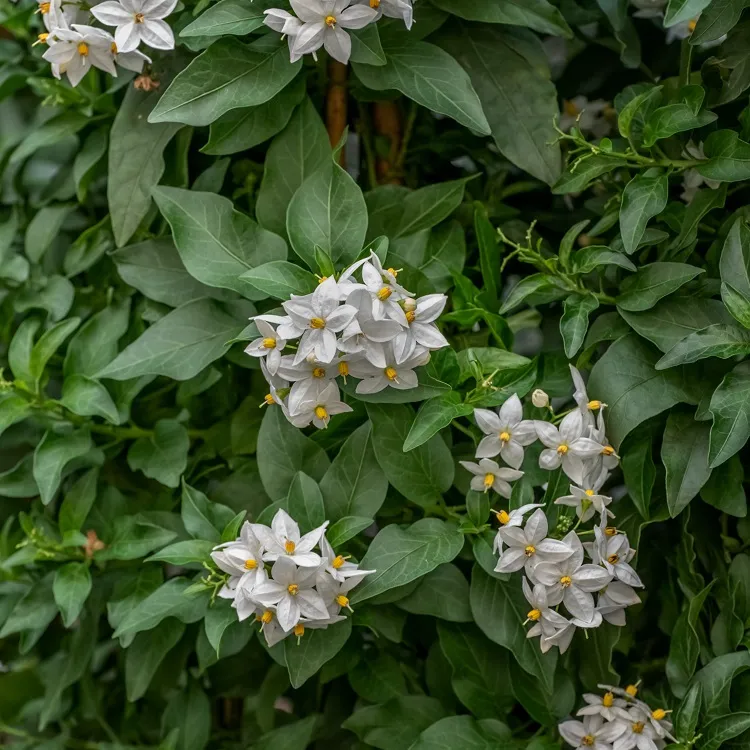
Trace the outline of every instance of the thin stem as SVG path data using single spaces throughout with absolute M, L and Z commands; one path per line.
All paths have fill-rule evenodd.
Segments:
M 404 132 L 399 153 L 394 166 L 397 173 L 402 173 L 409 144 L 413 134 L 418 112 L 418 108 L 416 103 L 412 102 L 409 111 L 405 125 Z
M 684 38 L 681 43 L 680 59 L 679 82 L 680 88 L 688 85 L 690 81 L 693 45 L 690 45 L 689 38 Z
M 461 424 L 458 420 L 454 419 L 451 423 L 452 426 L 470 438 L 472 442 L 476 444 L 476 438 L 470 430 Z

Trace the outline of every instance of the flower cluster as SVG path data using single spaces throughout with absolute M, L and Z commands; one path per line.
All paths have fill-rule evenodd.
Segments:
M 346 618 L 340 613 L 343 608 L 350 608 L 348 594 L 365 576 L 376 571 L 364 571 L 341 555 L 337 555 L 325 537 L 328 522 L 301 536 L 299 525 L 281 508 L 274 516 L 270 528 L 262 524 L 245 522 L 238 539 L 218 546 L 211 553 L 212 560 L 229 577 L 219 593 L 222 598 L 231 599 L 239 620 L 244 621 L 253 615 L 260 624 L 269 648 L 293 633 L 299 640 L 307 629 L 324 629 Z M 313 551 L 318 546 L 320 554 Z
M 317 60 L 316 53 L 322 47 L 337 61 L 347 65 L 351 54 L 352 42 L 347 30 L 361 29 L 385 16 L 402 19 L 410 30 L 413 20 L 412 0 L 290 0 L 294 15 L 282 9 L 273 8 L 265 11 L 265 24 L 288 39 L 291 62 L 295 62 L 305 55 L 312 54 Z
M 634 588 L 644 586 L 630 563 L 635 554 L 626 535 L 607 523 L 614 515 L 609 507 L 613 499 L 602 492 L 610 472 L 618 463 L 618 457 L 606 438 L 603 414 L 606 404 L 589 399 L 581 374 L 571 366 L 576 406 L 556 424 L 539 420 L 524 420 L 521 402 L 517 395 L 511 396 L 498 411 L 476 409 L 474 413 L 477 424 L 485 434 L 476 451 L 478 463 L 462 461 L 462 465 L 474 475 L 470 485 L 473 490 L 486 492 L 493 490 L 503 497 L 511 498 L 511 482 L 521 478 L 524 449 L 539 439 L 545 447 L 539 455 L 539 467 L 551 471 L 561 468 L 571 481 L 569 494 L 556 499 L 555 504 L 574 508 L 579 523 L 561 539 L 549 538 L 548 520 L 541 504 L 531 503 L 510 511 L 495 511 L 500 526 L 493 546 L 499 557 L 495 570 L 503 574 L 524 570 L 523 592 L 531 607 L 526 620 L 533 623 L 527 637 L 539 637 L 542 653 L 556 645 L 562 653 L 567 649 L 577 628 L 596 628 L 605 620 L 620 627 L 625 624 L 624 608 L 641 602 Z M 599 524 L 581 534 L 594 534 L 594 542 L 582 543 L 576 528 L 598 514 Z M 533 397 L 535 404 L 548 403 L 538 391 Z M 559 612 L 559 604 L 564 605 L 570 619 Z M 509 466 L 502 467 L 493 459 L 498 456 Z M 586 555 L 591 563 L 583 563 Z
M 660 750 L 668 744 L 677 742 L 671 734 L 672 725 L 666 718 L 670 712 L 661 708 L 653 709 L 645 702 L 636 698 L 638 685 L 630 685 L 623 689 L 606 685 L 598 685 L 600 689 L 607 691 L 603 695 L 593 694 L 583 694 L 585 704 L 577 713 L 583 720 L 569 720 L 561 723 L 558 728 L 563 739 L 570 745 L 581 750 Z
M 326 428 L 331 416 L 352 410 L 341 400 L 336 378 L 358 377 L 356 393 L 373 394 L 388 388 L 407 390 L 419 385 L 415 368 L 427 364 L 431 352 L 449 344 L 435 324 L 448 299 L 444 294 L 430 294 L 416 299 L 397 282 L 397 269 L 383 267 L 377 255 L 373 253 L 345 270 L 338 279 L 333 277 L 323 278 L 312 294 L 296 296 L 281 304 L 287 315 L 264 314 L 253 318 L 261 336 L 246 347 L 245 353 L 261 359 L 261 368 L 271 388 L 265 403 L 280 405 L 284 414 L 293 425 L 302 428 L 312 423 L 319 428 Z M 358 282 L 353 274 L 360 271 L 362 281 Z M 284 354 L 285 349 L 293 350 L 296 341 L 296 352 Z
M 46 32 L 39 35 L 39 42 L 49 46 L 43 56 L 51 65 L 53 74 L 60 79 L 64 73 L 72 86 L 77 86 L 92 66 L 117 77 L 117 66 L 140 73 L 150 58 L 138 49 L 141 44 L 154 49 L 167 50 L 174 48 L 174 34 L 164 19 L 175 9 L 178 0 L 108 0 L 92 6 L 79 2 L 64 0 L 41 0 L 39 6 Z M 93 19 L 106 26 L 114 28 L 114 35 L 103 29 L 90 25 Z

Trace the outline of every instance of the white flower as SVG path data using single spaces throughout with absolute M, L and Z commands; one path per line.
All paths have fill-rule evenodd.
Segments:
M 610 471 L 619 465 L 619 458 L 614 449 L 609 443 L 605 433 L 604 412 L 603 407 L 597 416 L 595 426 L 590 426 L 588 430 L 590 438 L 602 446 L 602 450 L 596 460 L 592 462 L 592 472 L 599 465 L 609 471 Z
M 423 350 L 416 350 L 413 356 L 401 363 L 397 363 L 392 347 L 388 346 L 384 350 L 386 366 L 382 368 L 376 366 L 367 361 L 358 363 L 350 368 L 351 375 L 362 380 L 357 384 L 356 393 L 361 394 L 371 394 L 379 392 L 389 387 L 401 390 L 409 390 L 418 386 L 418 376 L 414 368 L 427 364 L 430 358 L 430 352 Z
M 557 647 L 561 654 L 565 652 L 571 644 L 576 628 L 575 624 L 562 618 L 566 623 L 559 627 L 537 623 L 527 632 L 527 638 L 539 636 L 540 640 L 539 642 L 541 653 L 546 653 L 553 647 Z
M 612 122 L 606 118 L 606 113 L 612 108 L 608 101 L 598 99 L 590 102 L 584 95 L 577 95 L 573 99 L 564 101 L 559 124 L 560 129 L 565 132 L 569 131 L 572 127 L 577 126 L 581 131 L 590 133 L 597 138 L 601 138 L 609 134 L 612 129 Z
M 292 296 L 291 300 L 281 303 L 291 320 L 293 326 L 301 337 L 293 364 L 301 363 L 311 353 L 321 362 L 330 363 L 336 355 L 337 345 L 336 333 L 343 330 L 351 321 L 358 311 L 352 305 L 339 305 L 339 291 L 335 279 L 331 276 L 318 286 L 312 294 L 303 296 Z M 286 339 L 295 338 L 287 334 L 287 326 L 279 327 L 278 334 Z
M 364 577 L 375 571 L 360 571 L 355 575 L 349 576 L 343 581 L 338 581 L 327 575 L 318 576 L 317 589 L 325 604 L 330 615 L 338 615 L 343 608 L 351 610 L 348 593 L 362 581 Z
M 539 438 L 547 448 L 540 453 L 539 464 L 541 468 L 552 471 L 561 466 L 566 475 L 579 485 L 582 481 L 585 469 L 584 460 L 592 459 L 601 453 L 603 446 L 591 439 L 582 436 L 584 424 L 581 412 L 577 409 L 565 417 L 561 423 L 559 429 L 550 423 L 541 421 L 535 421 L 536 432 Z
M 587 623 L 595 618 L 595 605 L 592 593 L 601 589 L 613 578 L 608 571 L 597 565 L 583 564 L 584 550 L 576 533 L 572 530 L 562 541 L 572 550 L 572 554 L 566 559 L 554 562 L 541 562 L 533 568 L 534 579 L 545 586 L 550 604 L 554 605 L 562 602 L 573 617 Z
M 612 580 L 598 596 L 597 609 L 606 621 L 622 628 L 626 623 L 624 611 L 627 607 L 640 603 L 641 599 L 632 587 L 618 580 Z
M 44 53 L 43 58 L 51 63 L 53 72 L 58 79 L 65 72 L 72 86 L 76 86 L 92 66 L 105 71 L 116 77 L 117 73 L 108 34 L 100 29 L 75 23 L 71 29 L 58 29 L 52 34 L 54 41 Z
M 391 341 L 403 330 L 401 325 L 394 321 L 388 320 L 375 320 L 372 311 L 372 299 L 367 289 L 354 289 L 347 298 L 347 303 L 357 308 L 357 313 L 348 326 L 342 331 L 338 346 L 341 351 L 352 354 L 361 352 L 369 362 L 377 367 L 386 368 L 385 352 L 383 344 Z
M 514 572 L 526 566 L 527 576 L 536 564 L 545 561 L 561 561 L 573 554 L 573 550 L 566 544 L 560 541 L 546 538 L 548 527 L 547 519 L 542 509 L 537 509 L 528 519 L 524 528 L 504 526 L 498 532 L 502 540 L 509 548 L 503 552 L 494 570 L 503 573 Z
M 626 584 L 633 587 L 644 587 L 636 572 L 629 564 L 635 555 L 635 550 L 630 548 L 627 534 L 615 534 L 610 537 L 602 526 L 594 527 L 595 541 L 592 547 L 591 556 L 594 563 L 605 567 L 612 576 Z
M 393 349 L 398 363 L 405 361 L 412 356 L 418 346 L 431 350 L 439 349 L 450 345 L 434 323 L 442 312 L 447 302 L 447 297 L 443 294 L 430 294 L 416 300 L 416 307 L 412 310 L 405 311 L 405 315 L 408 327 L 397 334 L 393 342 Z
M 512 490 L 510 482 L 519 479 L 523 476 L 523 472 L 499 466 L 496 462 L 490 459 L 481 459 L 478 463 L 460 461 L 461 465 L 474 475 L 471 481 L 471 489 L 480 492 L 487 492 L 492 489 L 503 497 L 510 498 Z
M 532 394 L 532 403 L 535 407 L 540 408 L 545 408 L 549 406 L 550 401 L 549 396 L 546 392 L 541 389 L 535 389 Z
M 349 562 L 347 558 L 336 554 L 332 547 L 324 535 L 320 539 L 321 556 L 323 561 L 321 571 L 319 571 L 319 576 L 327 574 L 334 580 L 338 582 L 342 582 L 354 576 L 365 575 L 375 572 L 374 570 L 365 571 L 359 570 L 357 563 Z
M 667 738 L 672 742 L 676 743 L 678 741 L 671 735 L 673 724 L 665 718 L 671 712 L 660 708 L 654 710 L 646 703 L 640 700 L 636 700 L 631 712 L 640 714 L 646 722 L 650 724 L 659 738 Z
M 559 497 L 553 502 L 556 504 L 575 508 L 577 517 L 583 522 L 590 520 L 597 512 L 604 518 L 615 517 L 607 507 L 612 501 L 611 497 L 598 493 L 608 476 L 607 469 L 603 469 L 593 475 L 589 472 L 583 478 L 582 486 L 569 485 L 571 495 Z
M 656 741 L 660 739 L 650 722 L 644 721 L 644 717 L 634 707 L 627 711 L 621 711 L 624 715 L 620 721 L 610 723 L 610 726 L 621 726 L 621 734 L 614 740 L 613 749 L 618 750 L 653 750 L 659 750 Z
M 152 62 L 151 58 L 137 50 L 124 53 L 119 52 L 113 38 L 111 45 L 111 50 L 113 53 L 116 64 L 124 68 L 138 73 L 142 72 L 144 65 Z
M 295 32 L 292 54 L 296 56 L 313 53 L 323 46 L 334 59 L 344 64 L 348 63 L 351 52 L 351 39 L 344 29 L 361 29 L 377 18 L 377 12 L 371 8 L 359 5 L 348 7 L 350 0 L 291 0 L 291 7 L 304 24 Z
M 281 362 L 281 352 L 286 345 L 286 341 L 278 335 L 275 329 L 267 322 L 257 318 L 255 322 L 261 337 L 250 343 L 244 350 L 248 355 L 255 357 L 265 357 L 268 370 L 273 376 L 277 373 Z
M 253 592 L 253 598 L 263 606 L 275 606 L 278 623 L 284 631 L 289 631 L 297 624 L 302 616 L 312 619 L 326 619 L 329 615 L 323 600 L 314 587 L 316 581 L 317 567 L 298 568 L 290 557 L 279 557 L 274 564 L 271 571 L 272 578 L 258 585 Z
M 331 363 L 322 363 L 316 360 L 314 355 L 310 355 L 304 360 L 295 364 L 293 355 L 282 355 L 278 371 L 278 375 L 285 380 L 294 383 L 307 380 L 316 380 L 320 382 L 333 379 L 338 376 L 338 368 Z
M 536 441 L 538 435 L 533 420 L 523 420 L 522 404 L 517 394 L 512 394 L 500 408 L 498 412 L 486 409 L 475 409 L 474 414 L 477 424 L 486 436 L 480 442 L 476 452 L 477 458 L 491 458 L 499 454 L 508 465 L 516 469 L 520 468 L 524 458 L 524 447 Z
M 73 24 L 78 24 L 85 20 L 87 15 L 76 2 L 67 2 L 63 3 L 62 0 L 41 0 L 38 4 L 38 12 L 41 14 L 44 25 L 48 32 L 70 29 Z
M 413 12 L 411 0 L 356 0 L 357 3 L 368 6 L 377 12 L 376 21 L 383 15 L 393 18 L 402 19 L 406 26 L 410 30 L 413 22 Z
M 115 42 L 120 53 L 133 52 L 141 42 L 154 49 L 169 50 L 174 48 L 174 36 L 172 30 L 164 20 L 175 8 L 178 0 L 108 0 L 91 8 L 91 12 L 97 20 L 106 25 L 115 27 Z
M 373 252 L 367 262 L 362 265 L 362 278 L 366 289 L 370 292 L 373 306 L 373 315 L 376 320 L 388 318 L 394 320 L 404 327 L 408 326 L 405 310 L 398 302 L 402 300 L 410 299 L 413 295 L 397 282 L 397 270 L 392 268 L 384 269 L 378 256 Z
M 284 509 L 279 509 L 273 518 L 270 529 L 262 524 L 251 524 L 252 531 L 264 548 L 263 560 L 268 561 L 274 561 L 282 557 L 287 557 L 298 566 L 317 568 L 321 562 L 320 556 L 312 551 L 322 536 L 328 525 L 327 521 L 322 525 L 302 536 L 298 525 Z
M 502 527 L 509 527 L 520 526 L 523 524 L 524 516 L 529 512 L 537 508 L 543 508 L 544 504 L 527 504 L 509 512 L 502 509 L 498 511 L 493 510 L 498 521 Z M 493 551 L 498 554 L 502 553 L 503 544 L 499 529 L 496 535 L 493 545 Z
M 230 575 L 227 585 L 230 590 L 240 587 L 250 592 L 259 583 L 266 579 L 263 557 L 263 548 L 259 541 L 256 537 L 249 522 L 245 522 L 241 530 L 240 537 L 236 540 L 219 545 L 211 551 L 211 557 L 220 569 Z
M 579 370 L 572 365 L 569 366 L 574 386 L 574 392 L 573 397 L 577 404 L 584 418 L 584 424 L 586 427 L 594 425 L 592 412 L 600 410 L 607 405 L 597 400 L 590 400 L 588 396 L 585 383 Z
M 282 9 L 273 8 L 264 11 L 265 16 L 264 23 L 272 29 L 280 33 L 287 38 L 290 55 L 290 61 L 294 64 L 301 56 L 294 53 L 294 37 L 303 25 L 301 21 L 293 15 Z
M 578 710 L 576 715 L 581 716 L 589 716 L 598 715 L 608 721 L 615 721 L 619 716 L 615 709 L 627 707 L 627 702 L 620 698 L 616 698 L 612 692 L 608 691 L 602 695 L 586 693 L 582 696 L 587 705 L 584 706 Z
M 525 575 L 522 580 L 522 587 L 524 595 L 532 608 L 527 614 L 527 620 L 535 623 L 539 623 L 543 630 L 550 634 L 568 625 L 568 620 L 550 607 L 546 589 L 542 584 L 536 584 L 532 589 Z
M 611 743 L 625 731 L 623 726 L 616 722 L 605 722 L 601 716 L 586 716 L 582 722 L 575 720 L 565 721 L 557 727 L 565 742 L 576 748 L 595 750 L 610 750 Z
M 332 415 L 353 411 L 352 407 L 341 401 L 337 384 L 331 380 L 323 382 L 311 380 L 296 383 L 291 390 L 287 402 L 287 406 L 289 413 L 289 421 L 295 426 L 301 428 L 305 427 L 311 423 L 319 429 L 326 429 Z

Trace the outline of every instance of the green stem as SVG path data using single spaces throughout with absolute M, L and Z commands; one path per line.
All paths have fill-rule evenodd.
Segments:
M 452 426 L 470 438 L 475 445 L 477 441 L 475 437 L 471 431 L 460 423 L 455 418 L 451 423 Z
M 681 44 L 680 57 L 679 85 L 681 87 L 688 85 L 690 81 L 693 45 L 692 47 L 688 38 L 682 40 Z
M 398 174 L 402 173 L 408 148 L 414 129 L 418 113 L 418 107 L 416 103 L 411 102 L 409 113 L 407 117 L 399 153 L 394 166 L 394 171 Z

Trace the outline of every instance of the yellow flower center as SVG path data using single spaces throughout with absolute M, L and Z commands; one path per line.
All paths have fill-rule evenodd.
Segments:
M 538 621 L 541 616 L 541 611 L 538 609 L 531 609 L 527 614 L 527 619 L 533 621 Z
M 616 527 L 610 526 L 609 526 L 605 528 L 605 535 L 611 537 L 616 535 L 617 531 Z
M 345 595 L 341 594 L 343 595 L 338 595 L 335 600 L 338 605 L 342 607 L 347 607 L 349 603 L 349 600 Z
M 396 370 L 392 367 L 387 367 L 384 372 L 389 381 L 396 381 L 398 374 Z
M 504 509 L 496 513 L 496 518 L 500 524 L 505 525 L 509 522 L 510 516 Z
M 389 287 L 385 286 L 378 291 L 376 296 L 380 301 L 384 301 L 388 299 L 392 295 L 392 291 Z
M 602 699 L 602 705 L 607 708 L 612 706 L 614 702 L 614 696 L 612 692 L 606 692 Z
M 305 631 L 305 627 L 302 623 L 298 623 L 294 628 L 293 631 L 294 636 L 298 637 L 298 638 L 303 636 Z
M 643 722 L 636 722 L 632 724 L 632 731 L 637 734 L 641 734 L 642 733 L 645 726 Z
M 612 455 L 616 452 L 615 451 L 613 447 L 608 445 L 609 446 L 605 446 L 602 450 L 600 454 L 608 456 Z
M 524 549 L 524 554 L 528 557 L 530 557 L 534 555 L 536 551 L 536 549 L 534 545 L 527 545 Z
M 299 592 L 299 585 L 294 583 L 288 585 L 287 589 L 288 593 L 292 596 L 296 596 Z
M 486 473 L 484 477 L 483 483 L 486 490 L 490 488 L 494 483 L 495 479 L 495 475 L 492 473 Z
M 654 710 L 651 715 L 654 720 L 659 721 L 663 720 L 666 717 L 667 713 L 664 709 L 660 708 Z
M 348 363 L 344 361 L 338 363 L 338 371 L 341 376 L 347 377 L 350 372 Z
M 318 378 L 324 378 L 326 374 L 326 370 L 321 367 L 317 367 L 312 370 L 312 373 L 313 377 Z
M 111 52 L 114 56 L 118 54 L 118 50 L 117 46 L 115 42 L 112 42 L 110 46 Z
M 691 19 L 688 23 L 688 29 L 691 33 L 695 30 L 697 23 L 698 19 L 697 18 L 695 19 Z
M 631 685 L 633 684 L 626 686 L 625 691 L 628 695 L 632 697 L 636 697 L 638 690 L 638 689 L 637 685 Z
M 78 44 L 77 49 L 78 54 L 83 57 L 87 57 L 89 53 L 89 48 L 87 44 L 83 42 Z
M 369 6 L 373 9 L 378 9 L 380 5 L 381 0 L 369 0 Z
M 595 737 L 589 734 L 585 735 L 581 738 L 581 745 L 586 746 L 590 746 L 594 745 L 595 741 Z
M 317 330 L 325 328 L 325 322 L 322 318 L 316 317 L 310 318 L 310 327 Z
M 264 396 L 264 400 L 267 405 L 273 405 L 275 402 L 274 398 L 272 394 L 269 393 Z
M 51 4 L 50 2 L 43 2 L 39 4 L 39 11 L 43 14 L 48 14 L 50 10 Z
M 590 497 L 594 495 L 595 493 L 593 489 L 587 489 L 586 491 L 585 489 L 585 494 Z
M 413 323 L 416 317 L 416 315 L 415 311 L 411 310 L 405 313 L 405 317 L 406 317 L 408 323 Z
M 267 349 L 275 349 L 277 344 L 275 339 L 270 337 L 263 338 L 262 346 Z
M 565 114 L 574 117 L 579 114 L 579 110 L 577 106 L 573 101 L 569 100 L 564 100 L 563 107 Z
M 324 406 L 317 406 L 315 409 L 315 414 L 318 419 L 324 420 L 328 418 L 328 413 Z
M 134 20 L 136 24 L 140 24 L 144 22 L 144 15 L 141 13 L 136 13 L 134 16 Z
M 337 570 L 343 566 L 345 562 L 345 558 L 341 555 L 337 555 L 332 562 L 332 567 Z
M 290 555 L 294 553 L 296 549 L 296 545 L 293 541 L 289 540 L 287 540 L 284 545 L 286 553 Z
M 330 15 L 325 18 L 325 22 L 327 26 L 332 27 L 336 26 L 337 20 L 334 15 Z
M 588 409 L 593 410 L 597 410 L 601 408 L 601 402 L 598 400 L 590 400 L 587 405 Z
M 613 565 L 617 563 L 619 560 L 619 555 L 617 554 L 610 554 L 607 559 L 609 563 Z
M 391 267 L 387 268 L 387 272 L 393 276 L 394 278 L 398 276 L 399 270 Z
M 262 623 L 268 624 L 272 621 L 273 617 L 273 612 L 267 609 L 263 613 L 259 618 Z
M 506 442 L 510 441 L 511 437 L 510 433 L 506 431 L 504 431 L 499 434 L 499 439 L 503 442 L 508 443 Z
M 42 33 L 38 35 L 38 41 L 44 43 L 47 39 L 49 35 L 48 33 Z
M 318 284 L 321 284 L 327 280 L 329 278 L 326 276 L 322 276 L 318 278 Z
M 557 453 L 561 455 L 564 455 L 568 453 L 569 448 L 567 444 L 560 444 L 557 449 Z
M 566 575 L 567 576 L 562 576 L 560 579 L 560 583 L 563 588 L 567 588 L 568 587 L 572 584 L 572 579 L 571 577 Z
M 247 559 L 244 564 L 244 568 L 248 570 L 253 570 L 257 568 L 258 564 L 256 560 L 254 559 Z

